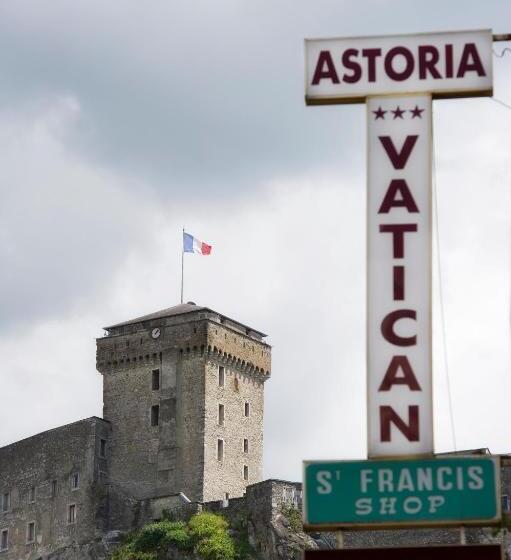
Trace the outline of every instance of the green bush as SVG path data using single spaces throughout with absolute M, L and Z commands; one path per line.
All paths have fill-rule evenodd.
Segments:
M 213 513 L 203 512 L 193 516 L 188 523 L 188 526 L 192 539 L 196 541 L 210 537 L 219 532 L 226 531 L 228 526 L 227 521 L 221 516 Z
M 133 550 L 141 552 L 156 552 L 169 545 L 173 545 L 181 549 L 190 549 L 192 544 L 190 536 L 185 523 L 181 522 L 173 522 L 164 520 L 147 525 L 138 533 L 132 542 Z
M 153 553 L 149 553 L 134 551 L 132 543 L 128 543 L 115 550 L 111 556 L 111 560 L 157 560 L 157 556 Z
M 166 527 L 164 526 L 164 522 L 156 522 L 145 526 L 140 531 L 133 542 L 133 547 L 136 551 L 143 552 L 153 552 L 157 550 L 164 541 L 166 534 Z
M 193 549 L 203 560 L 241 560 L 247 556 L 236 550 L 235 544 L 228 532 L 228 522 L 222 517 L 213 513 L 203 512 L 192 517 L 188 523 L 165 520 L 146 525 L 142 529 L 127 536 L 123 545 L 112 554 L 111 560 L 156 560 L 164 554 L 166 549 L 171 545 L 184 551 Z
M 216 532 L 198 542 L 196 546 L 195 551 L 205 560 L 234 560 L 235 556 L 235 547 L 232 539 L 224 529 Z
M 185 522 L 166 522 L 166 533 L 164 541 L 164 544 L 171 544 L 182 550 L 191 549 L 191 538 Z

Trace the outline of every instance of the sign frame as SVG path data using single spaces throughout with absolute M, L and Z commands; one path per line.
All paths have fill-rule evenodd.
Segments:
M 425 93 L 408 94 L 399 95 L 368 96 L 366 100 L 366 244 L 366 313 L 365 332 L 366 394 L 367 442 L 369 459 L 389 459 L 401 457 L 427 458 L 433 456 L 434 444 L 433 362 L 433 319 L 432 300 L 433 296 L 432 233 L 432 219 L 433 215 L 432 186 L 433 133 L 432 112 L 433 108 L 431 94 Z M 374 347 L 378 347 L 376 339 L 371 336 L 371 327 L 376 323 L 370 319 L 373 310 L 372 301 L 372 268 L 379 268 L 370 260 L 371 248 L 375 243 L 371 230 L 375 220 L 371 215 L 372 202 L 376 196 L 377 182 L 373 177 L 371 159 L 375 157 L 371 149 L 371 105 L 373 101 L 404 103 L 421 98 L 429 99 L 426 113 L 428 121 L 424 128 L 427 132 L 426 151 L 417 156 L 423 162 L 427 161 L 426 170 L 423 180 L 422 191 L 424 206 L 416 216 L 425 215 L 421 225 L 426 225 L 426 231 L 416 232 L 420 236 L 426 236 L 427 253 L 423 255 L 426 271 L 425 281 L 428 289 L 422 295 L 427 303 L 426 316 L 427 334 L 416 346 L 426 348 L 420 352 L 428 355 L 428 371 L 422 373 L 422 381 L 429 381 L 426 400 L 429 408 L 425 423 L 421 422 L 421 426 L 430 436 L 430 445 L 416 451 L 408 450 L 404 453 L 375 453 L 371 429 L 372 417 L 378 414 L 372 407 L 371 379 L 375 372 L 370 366 L 374 357 Z M 384 262 L 390 267 L 399 263 L 404 267 L 407 261 L 391 259 Z M 399 177 L 404 177 L 407 166 L 398 172 Z M 411 184 L 410 190 L 417 196 L 416 186 Z M 402 348 L 401 354 L 409 355 L 406 350 Z M 414 306 L 424 301 L 414 301 Z M 402 304 L 409 298 L 402 297 Z M 417 321 L 422 328 L 423 320 Z M 420 218 L 409 218 L 419 222 Z M 422 438 L 423 430 L 421 430 L 421 441 L 427 438 Z M 410 306 L 412 302 L 408 301 L 406 307 Z M 398 353 L 398 346 L 393 350 Z M 379 200 L 383 199 L 383 191 Z M 388 447 L 392 447 L 390 441 Z
M 462 526 L 485 527 L 500 526 L 502 522 L 501 483 L 501 462 L 500 455 L 454 455 L 430 456 L 429 460 L 456 459 L 487 460 L 491 459 L 494 464 L 496 516 L 492 519 L 447 520 L 429 521 L 396 521 L 376 523 L 372 522 L 365 523 L 353 522 L 323 523 L 309 523 L 307 519 L 307 494 L 306 487 L 307 483 L 306 470 L 307 466 L 313 464 L 338 463 L 338 464 L 359 462 L 368 464 L 380 462 L 409 461 L 419 460 L 422 458 L 401 456 L 392 458 L 363 460 L 335 460 L 303 461 L 302 468 L 303 491 L 302 504 L 302 521 L 305 532 L 337 531 L 346 529 L 354 531 L 363 530 L 381 530 L 425 528 L 454 528 Z
M 341 40 L 388 39 L 392 38 L 421 37 L 426 37 L 434 35 L 457 35 L 469 33 L 488 33 L 493 43 L 492 30 L 488 28 L 478 29 L 449 30 L 445 31 L 391 34 L 338 37 L 304 38 L 304 77 L 305 105 L 310 106 L 356 104 L 366 103 L 367 98 L 373 96 L 426 94 L 430 93 L 433 99 L 451 99 L 477 97 L 491 97 L 493 93 L 493 55 L 489 60 L 489 77 L 492 87 L 482 90 L 462 89 L 454 87 L 436 91 L 430 88 L 405 88 L 391 92 L 381 91 L 376 91 L 364 94 L 345 95 L 335 96 L 312 97 L 307 94 L 309 69 L 307 57 L 307 45 L 313 42 L 323 42 Z

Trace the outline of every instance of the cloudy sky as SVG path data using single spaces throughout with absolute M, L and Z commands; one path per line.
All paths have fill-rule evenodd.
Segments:
M 0 338 L 1 371 L 0 445 L 82 418 L 102 414 L 101 377 L 95 370 L 95 337 L 103 335 L 100 327 L 176 304 L 179 300 L 180 227 L 213 245 L 212 257 L 187 256 L 185 297 L 268 332 L 273 349 L 273 376 L 266 386 L 265 437 L 265 477 L 299 479 L 302 459 L 365 457 L 365 115 L 363 106 L 305 107 L 303 100 L 303 38 L 486 28 L 510 33 L 511 5 L 507 0 L 467 1 L 349 0 L 239 0 L 67 1 L 7 0 L 0 4 Z M 488 447 L 495 452 L 511 452 L 510 270 L 511 224 L 511 110 L 487 98 L 434 102 L 434 118 L 440 255 L 435 254 L 434 359 L 436 450 L 457 448 Z M 511 56 L 494 57 L 495 97 L 511 105 Z M 441 325 L 438 261 L 441 267 L 445 322 L 445 340 Z M 454 431 L 450 422 L 447 371 L 450 379 Z

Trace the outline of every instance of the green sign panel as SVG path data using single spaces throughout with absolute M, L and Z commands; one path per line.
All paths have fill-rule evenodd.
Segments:
M 310 529 L 353 527 L 372 527 L 427 526 L 471 524 L 486 525 L 498 522 L 501 516 L 500 503 L 500 470 L 499 459 L 493 457 L 453 456 L 448 458 L 354 461 L 304 462 L 304 525 Z

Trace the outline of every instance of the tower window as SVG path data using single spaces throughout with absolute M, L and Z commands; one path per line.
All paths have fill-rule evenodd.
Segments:
M 218 407 L 218 422 L 220 426 L 223 426 L 224 424 L 224 420 L 225 416 L 224 411 L 225 411 L 224 406 L 223 404 L 219 404 Z
M 245 481 L 248 481 L 249 477 L 249 469 L 247 465 L 244 465 L 243 470 L 243 476 Z
M 70 524 L 74 524 L 76 521 L 76 505 L 74 504 L 72 504 L 68 506 L 68 523 Z
M 159 405 L 153 405 L 151 408 L 151 426 L 158 426 L 159 424 Z
M 71 484 L 71 489 L 74 490 L 78 489 L 79 487 L 79 474 L 77 473 L 73 473 L 70 480 Z
M 101 458 L 105 458 L 106 456 L 106 443 L 107 443 L 105 439 L 100 439 L 100 446 L 99 455 Z
M 217 460 L 219 461 L 223 461 L 224 457 L 224 442 L 222 439 L 218 439 L 217 442 Z
M 235 377 L 234 380 L 234 390 L 237 392 L 239 392 L 239 381 L 237 377 Z
M 243 449 L 244 453 L 248 453 L 249 451 L 249 441 L 246 437 L 243 441 Z
M 250 415 L 250 404 L 247 402 L 245 402 L 244 407 L 244 415 L 245 417 L 249 417 Z
M 58 485 L 58 481 L 56 480 L 52 480 L 51 491 L 51 496 L 54 497 L 57 495 Z
M 27 544 L 35 541 L 35 522 L 31 522 L 27 524 L 26 540 Z
M 153 369 L 152 372 L 152 390 L 159 390 L 160 388 L 160 370 L 158 369 Z
M 10 508 L 10 492 L 5 492 L 2 494 L 1 505 L 1 511 L 4 512 L 8 511 Z
M 223 366 L 219 366 L 218 373 L 218 382 L 220 387 L 224 387 L 225 381 L 225 369 Z
M 4 529 L 1 531 L 0 544 L 0 551 L 4 551 L 8 549 L 8 529 Z
M 34 486 L 29 489 L 29 503 L 32 503 L 36 501 L 36 489 Z

